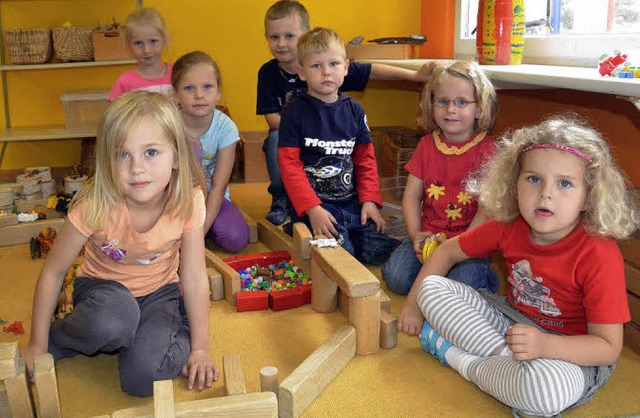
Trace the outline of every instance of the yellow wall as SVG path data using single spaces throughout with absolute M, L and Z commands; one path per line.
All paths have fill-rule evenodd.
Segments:
M 271 58 L 264 35 L 263 16 L 273 0 L 146 0 L 143 5 L 157 8 L 165 18 L 171 39 L 165 55 L 167 60 L 173 61 L 186 52 L 199 49 L 209 53 L 220 65 L 223 78 L 223 101 L 230 109 L 231 115 L 242 132 L 267 129 L 263 118 L 255 115 L 257 72 L 260 66 Z M 7 72 L 12 126 L 32 126 L 64 123 L 64 113 L 59 98 L 64 91 L 82 89 L 109 88 L 126 66 L 113 67 Z M 401 5 L 387 0 L 357 0 L 347 1 L 308 0 L 303 2 L 311 14 L 311 26 L 328 26 L 336 29 L 346 42 L 357 35 L 363 35 L 367 39 L 386 36 L 403 36 L 420 33 L 421 0 L 404 0 Z M 128 11 L 134 7 L 135 0 L 69 0 L 65 1 L 28 1 L 2 2 L 2 28 L 56 27 L 67 21 L 77 25 L 94 25 L 98 20 L 109 21 L 113 15 L 123 22 Z M 9 144 L 1 169 L 14 169 L 30 166 L 68 166 L 80 160 L 80 141 L 68 140 Z M 363 101 L 371 126 L 392 125 L 414 125 L 417 106 L 416 92 L 373 88 L 354 97 Z M 4 112 L 0 112 L 0 116 L 4 122 Z

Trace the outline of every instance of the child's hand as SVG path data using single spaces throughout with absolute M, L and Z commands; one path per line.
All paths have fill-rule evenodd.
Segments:
M 420 263 L 423 263 L 423 256 L 422 258 L 424 243 L 425 245 L 426 240 L 430 239 L 435 235 L 429 231 L 422 231 L 413 235 L 411 238 L 413 249 L 416 256 Z
M 187 378 L 187 389 L 192 390 L 197 383 L 198 390 L 211 387 L 213 382 L 218 380 L 219 376 L 219 370 L 212 360 L 208 350 L 192 350 L 186 363 L 182 370 L 182 376 Z
M 417 71 L 415 76 L 417 82 L 425 83 L 429 81 L 437 64 L 435 61 L 430 61 L 421 66 L 421 68 Z
M 316 236 L 321 235 L 328 238 L 333 237 L 337 238 L 339 234 L 333 225 L 337 222 L 333 215 L 319 205 L 317 205 L 307 210 L 306 213 L 309 217 L 312 228 L 312 233 Z
M 425 319 L 416 303 L 406 302 L 398 318 L 398 326 L 400 331 L 406 333 L 411 336 L 415 336 L 420 334 Z
M 34 370 L 34 364 L 35 358 L 39 355 L 48 353 L 48 347 L 38 347 L 30 341 L 24 346 L 20 348 L 20 355 L 24 362 L 26 366 L 28 379 L 32 381 L 33 374 Z
M 513 359 L 520 361 L 530 360 L 538 358 L 544 357 L 544 351 L 546 334 L 535 327 L 529 325 L 519 324 L 515 324 L 508 329 L 506 333 L 506 341 L 510 349 L 513 353 Z
M 386 222 L 382 216 L 375 203 L 370 201 L 366 201 L 362 204 L 361 215 L 361 225 L 365 225 L 367 221 L 370 217 L 377 227 L 376 230 L 381 233 L 385 232 L 386 228 Z

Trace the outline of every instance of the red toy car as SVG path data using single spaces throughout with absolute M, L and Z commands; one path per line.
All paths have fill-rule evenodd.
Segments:
M 616 51 L 613 55 L 608 55 L 606 54 L 600 57 L 598 67 L 599 73 L 603 76 L 616 76 L 625 65 L 627 61 L 628 55 Z

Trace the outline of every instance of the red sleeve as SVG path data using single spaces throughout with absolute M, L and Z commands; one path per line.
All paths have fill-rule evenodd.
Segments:
M 379 185 L 378 173 L 373 144 L 370 142 L 365 144 L 355 145 L 353 154 L 354 172 L 356 183 L 356 190 L 358 194 L 359 203 L 361 204 L 366 201 L 374 202 L 379 208 L 382 207 L 382 200 Z
M 475 228 L 467 230 L 458 236 L 458 242 L 462 251 L 471 258 L 476 258 L 480 257 L 484 258 L 488 257 L 499 249 L 499 241 L 503 238 L 504 224 L 497 223 L 493 218 Z
M 310 208 L 322 204 L 312 187 L 303 168 L 303 164 L 300 158 L 300 148 L 296 147 L 278 147 L 278 161 L 280 168 L 282 180 L 288 195 L 296 211 L 299 216 L 304 216 L 306 211 Z

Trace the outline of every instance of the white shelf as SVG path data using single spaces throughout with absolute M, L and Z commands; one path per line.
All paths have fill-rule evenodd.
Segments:
M 130 60 L 106 61 L 88 61 L 80 62 L 58 63 L 31 64 L 19 65 L 0 65 L 0 71 L 14 71 L 35 70 L 58 69 L 73 68 L 90 67 L 111 66 L 122 65 L 135 64 L 136 60 Z
M 32 141 L 46 140 L 65 139 L 72 139 L 92 137 L 96 137 L 96 130 L 76 131 L 70 131 L 63 125 L 57 126 L 40 126 L 32 127 L 12 128 L 0 130 L 0 142 L 9 142 Z
M 485 65 L 481 66 L 497 88 L 506 89 L 541 88 L 560 88 L 616 95 L 626 97 L 637 105 L 640 101 L 640 78 L 626 79 L 600 76 L 596 68 L 573 67 L 525 64 L 520 65 Z M 426 59 L 417 59 L 415 60 L 357 60 L 362 62 L 381 63 L 416 70 L 420 68 L 424 63 L 431 61 Z

